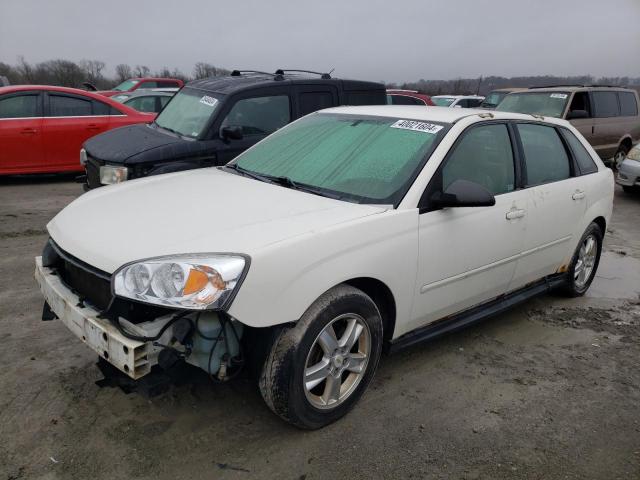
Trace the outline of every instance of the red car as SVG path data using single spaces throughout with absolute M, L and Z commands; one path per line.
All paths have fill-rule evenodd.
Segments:
M 387 103 L 397 105 L 422 105 L 435 106 L 429 95 L 419 93 L 413 90 L 391 89 L 387 89 Z
M 80 163 L 80 149 L 85 140 L 107 130 L 131 124 L 152 122 L 156 114 L 142 113 L 103 96 L 77 89 L 51 86 L 23 86 L 0 87 L 0 174 L 47 173 L 71 171 L 82 171 L 84 167 Z
M 184 83 L 182 80 L 173 78 L 145 77 L 141 78 L 133 78 L 126 80 L 112 89 L 107 91 L 101 91 L 95 92 L 108 97 L 124 92 L 131 92 L 140 89 L 154 89 L 158 88 L 163 89 L 172 88 L 179 89 L 183 87 Z

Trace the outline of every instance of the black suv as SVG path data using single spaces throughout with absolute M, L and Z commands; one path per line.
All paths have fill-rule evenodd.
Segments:
M 235 70 L 228 76 L 197 80 L 189 83 L 174 96 L 151 124 L 138 124 L 112 130 L 96 136 L 86 141 L 80 154 L 86 170 L 86 189 L 136 178 L 209 166 L 223 165 L 268 135 L 296 119 L 318 110 L 339 105 L 381 105 L 386 103 L 385 85 L 378 83 L 333 78 L 328 74 L 296 70 L 278 70 L 274 73 Z

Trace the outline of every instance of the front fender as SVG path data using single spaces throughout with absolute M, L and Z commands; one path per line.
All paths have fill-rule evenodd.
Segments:
M 393 294 L 396 305 L 396 327 L 410 316 L 415 286 L 418 252 L 418 210 L 392 210 L 303 235 L 272 245 L 253 255 L 250 269 L 229 310 L 230 315 L 247 325 L 254 327 L 265 327 L 297 320 L 314 301 L 330 288 L 354 278 L 367 277 L 376 279 L 385 284 Z

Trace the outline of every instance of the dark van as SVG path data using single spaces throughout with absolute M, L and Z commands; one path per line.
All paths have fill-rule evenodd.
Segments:
M 386 87 L 380 83 L 332 78 L 329 74 L 295 70 L 278 70 L 274 73 L 235 70 L 230 76 L 209 78 L 190 82 L 173 97 L 152 123 L 116 129 L 96 136 L 86 141 L 79 155 L 86 168 L 86 189 L 142 177 L 209 166 L 224 165 L 242 152 L 278 129 L 303 116 L 318 110 L 340 105 L 382 105 L 386 103 Z

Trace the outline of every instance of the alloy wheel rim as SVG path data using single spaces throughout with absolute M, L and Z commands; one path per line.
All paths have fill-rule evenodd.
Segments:
M 574 284 L 580 289 L 584 287 L 589 280 L 594 269 L 597 255 L 597 241 L 593 235 L 589 235 L 582 243 L 578 252 L 578 256 L 574 270 Z
M 353 394 L 363 377 L 366 371 L 371 351 L 371 334 L 368 326 L 363 317 L 351 313 L 338 316 L 325 326 L 315 339 L 307 356 L 303 376 L 303 386 L 307 400 L 315 407 L 319 409 L 331 409 L 337 407 Z

